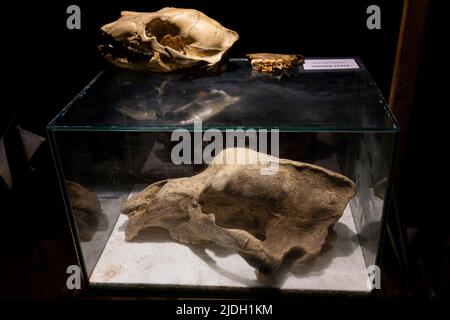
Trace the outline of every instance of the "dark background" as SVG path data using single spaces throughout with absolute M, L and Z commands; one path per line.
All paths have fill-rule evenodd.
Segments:
M 3 6 L 3 47 L 1 51 L 4 69 L 3 76 L 7 81 L 4 90 L 5 98 L 0 110 L 0 137 L 4 134 L 9 123 L 18 124 L 29 131 L 46 136 L 45 126 L 106 64 L 97 53 L 98 31 L 101 26 L 118 18 L 121 10 L 154 11 L 167 6 L 194 8 L 202 11 L 225 26 L 239 33 L 240 39 L 229 52 L 231 57 L 238 57 L 250 52 L 263 52 L 298 53 L 308 57 L 334 57 L 359 56 L 364 62 L 384 96 L 388 100 L 400 24 L 403 0 L 342 1 L 235 1 L 63 1 L 55 2 L 17 2 Z M 0 184 L 0 200 L 2 219 L 7 226 L 1 234 L 2 254 L 8 262 L 1 265 L 7 278 L 1 289 L 0 296 L 23 298 L 55 298 L 61 295 L 65 281 L 65 268 L 76 261 L 48 144 L 44 144 L 29 162 L 25 161 L 17 135 L 10 133 L 4 138 L 14 179 L 14 187 L 10 191 Z M 445 225 L 436 222 L 437 210 L 429 208 L 424 198 L 429 198 L 430 188 L 425 188 L 421 181 L 429 175 L 430 159 L 424 151 L 429 149 L 429 139 L 425 138 L 423 122 L 430 123 L 437 118 L 430 111 L 438 105 L 433 62 L 436 55 L 441 53 L 438 22 L 444 10 L 434 0 L 431 8 L 422 62 L 420 66 L 416 97 L 411 120 L 407 147 L 401 157 L 398 185 L 403 226 L 422 230 L 424 240 L 411 249 L 413 256 L 417 247 L 433 257 L 428 259 L 421 256 L 422 263 L 430 266 L 428 272 L 442 268 L 441 260 L 445 253 L 441 243 L 445 241 Z M 381 7 L 381 30 L 368 30 L 366 26 L 366 7 L 375 3 Z M 67 30 L 66 25 L 66 9 L 72 3 L 81 7 L 81 30 Z M 428 282 L 425 274 L 421 279 L 419 294 L 429 297 L 429 288 L 440 284 L 440 278 Z M 394 292 L 386 293 L 390 297 L 403 293 L 401 289 L 387 288 Z M 431 254 L 430 246 L 441 246 L 438 253 Z M 395 288 L 405 285 L 393 280 Z

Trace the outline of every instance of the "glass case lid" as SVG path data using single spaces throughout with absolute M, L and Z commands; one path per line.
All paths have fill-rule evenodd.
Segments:
M 159 73 L 146 74 L 112 67 L 99 73 L 68 106 L 64 108 L 48 126 L 49 130 L 78 131 L 168 131 L 182 127 L 189 128 L 198 128 L 198 120 L 202 124 L 201 129 L 215 128 L 220 129 L 236 128 L 271 129 L 276 128 L 282 131 L 342 131 L 346 132 L 377 131 L 395 132 L 399 130 L 397 123 L 367 70 L 359 59 L 354 58 L 360 68 L 344 70 L 304 70 L 303 65 L 282 74 L 265 74 L 252 70 L 249 62 L 245 59 L 231 59 L 226 71 L 213 73 L 185 72 L 165 74 Z

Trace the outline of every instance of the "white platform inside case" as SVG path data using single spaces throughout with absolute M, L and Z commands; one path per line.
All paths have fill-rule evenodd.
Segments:
M 165 230 L 157 228 L 142 231 L 132 242 L 125 241 L 124 232 L 128 218 L 124 215 L 120 215 L 108 241 L 90 278 L 91 285 L 98 286 L 168 287 L 178 287 L 229 290 L 266 286 L 273 287 L 288 291 L 339 291 L 357 293 L 368 293 L 367 282 L 367 272 L 352 216 L 350 206 L 347 206 L 342 217 L 334 228 L 336 232 L 336 239 L 330 246 L 325 248 L 317 259 L 308 264 L 300 274 L 293 274 L 289 272 L 280 273 L 275 279 L 258 280 L 254 268 L 250 267 L 239 255 L 211 244 L 204 247 L 181 244 L 173 240 Z M 141 186 L 137 191 L 145 186 Z

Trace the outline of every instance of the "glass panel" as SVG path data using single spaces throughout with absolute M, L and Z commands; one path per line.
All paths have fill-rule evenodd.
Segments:
M 396 123 L 391 116 L 381 96 L 362 63 L 358 61 L 361 68 L 356 70 L 326 71 L 305 71 L 300 68 L 277 77 L 253 72 L 249 67 L 247 60 L 231 60 L 228 71 L 220 74 L 191 76 L 183 74 L 145 74 L 112 68 L 98 76 L 65 111 L 60 114 L 50 126 L 54 129 L 77 130 L 128 130 L 151 131 L 169 130 L 182 126 L 191 128 L 194 120 L 202 120 L 204 128 L 278 128 L 283 131 L 388 131 L 397 129 Z

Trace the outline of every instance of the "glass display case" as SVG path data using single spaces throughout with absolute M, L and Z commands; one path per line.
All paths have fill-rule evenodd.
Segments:
M 368 285 L 368 267 L 377 264 L 386 196 L 399 127 L 396 121 L 362 62 L 355 58 L 357 68 L 340 70 L 305 70 L 302 65 L 278 75 L 257 73 L 245 59 L 231 59 L 226 71 L 206 74 L 196 73 L 147 74 L 112 68 L 102 71 L 47 127 L 77 253 L 85 283 L 91 287 L 111 289 L 143 289 L 186 290 L 206 293 L 225 292 L 237 293 L 262 288 L 275 288 L 288 293 L 322 292 L 366 294 L 372 290 Z M 324 170 L 329 180 L 345 179 L 354 183 L 355 193 L 346 202 L 325 234 L 326 238 L 312 258 L 292 269 L 289 263 L 303 254 L 292 250 L 283 255 L 275 270 L 266 270 L 247 255 L 246 249 L 233 250 L 232 246 L 221 243 L 216 233 L 245 229 L 243 221 L 247 221 L 247 229 L 258 246 L 270 241 L 269 228 L 261 219 L 249 220 L 242 210 L 233 217 L 235 224 L 219 221 L 219 209 L 209 208 L 207 214 L 215 215 L 215 222 L 223 228 L 211 230 L 212 241 L 197 243 L 178 238 L 168 228 L 146 225 L 132 238 L 126 236 L 130 216 L 125 214 L 131 197 L 156 182 L 166 181 L 156 186 L 162 190 L 172 179 L 197 177 L 214 164 L 205 161 L 205 151 L 213 140 L 205 134 L 213 129 L 222 137 L 223 149 L 235 147 L 250 148 L 252 133 L 257 137 L 259 152 L 271 154 L 275 159 L 289 159 L 288 166 L 312 165 L 307 171 Z M 270 187 L 284 189 L 281 199 L 295 198 L 297 186 L 309 189 L 317 187 L 315 181 L 304 180 L 303 176 L 278 176 L 276 171 L 271 177 Z M 251 212 L 255 207 L 270 207 L 272 216 L 283 215 L 276 202 L 268 203 L 264 199 L 272 197 L 261 193 L 257 198 L 251 197 Z M 243 196 L 252 180 L 251 176 L 236 186 L 244 191 L 227 202 L 247 202 Z M 136 210 L 150 203 L 155 195 L 150 192 L 144 195 Z M 168 209 L 162 206 L 137 213 L 164 214 Z M 264 189 L 266 178 L 257 177 L 259 188 Z M 196 203 L 206 209 L 210 197 Z M 200 235 L 209 232 L 205 229 L 188 229 Z M 188 189 L 198 180 L 184 180 Z M 180 152 L 181 136 L 188 147 Z M 292 180 L 292 190 L 286 187 L 286 180 Z M 290 210 L 297 211 L 294 199 Z M 301 202 L 298 206 L 298 215 L 303 211 Z M 317 223 L 313 220 L 308 221 L 308 227 Z M 332 192 L 325 188 L 321 194 Z M 313 232 L 311 239 L 319 236 Z

